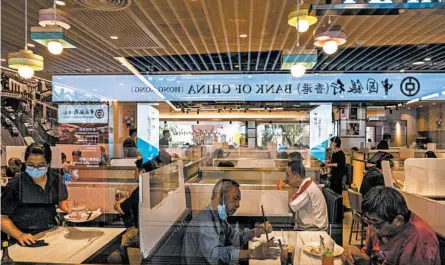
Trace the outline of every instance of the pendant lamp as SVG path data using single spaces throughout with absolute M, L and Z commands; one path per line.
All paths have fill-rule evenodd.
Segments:
M 338 47 L 346 43 L 347 36 L 345 32 L 342 30 L 340 25 L 327 24 L 317 30 L 314 34 L 314 45 L 317 47 L 321 47 L 326 54 L 330 55 L 335 53 L 338 49 Z

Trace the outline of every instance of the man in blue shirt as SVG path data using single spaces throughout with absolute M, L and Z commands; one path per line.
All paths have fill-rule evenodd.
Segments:
M 212 199 L 210 204 L 207 208 L 196 215 L 190 223 L 186 231 L 183 244 L 183 255 L 187 265 L 202 264 L 225 264 L 238 263 L 239 260 L 248 259 L 276 259 L 280 254 L 279 250 L 270 248 L 274 246 L 273 242 L 263 244 L 253 250 L 239 250 L 240 244 L 246 244 L 254 237 L 258 237 L 265 232 L 264 225 L 251 229 L 246 228 L 242 231 L 237 228 L 232 228 L 227 221 L 227 216 L 234 214 L 240 205 L 241 195 L 239 185 L 236 181 L 229 179 L 221 179 L 215 186 L 212 193 Z M 268 233 L 272 231 L 271 225 L 267 222 L 267 227 Z

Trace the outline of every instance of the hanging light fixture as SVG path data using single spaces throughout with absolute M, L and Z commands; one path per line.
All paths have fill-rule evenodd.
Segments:
M 338 47 L 346 43 L 347 36 L 345 32 L 341 30 L 341 25 L 332 25 L 330 23 L 322 27 L 317 30 L 314 35 L 314 45 L 317 47 L 321 47 L 326 54 L 330 55 L 335 53 L 338 49 Z
M 48 26 L 59 26 L 67 30 L 70 29 L 69 18 L 68 20 L 68 15 L 65 11 L 58 10 L 54 4 L 52 8 L 44 9 L 39 10 L 39 25 L 43 27 Z
M 25 0 L 25 42 L 24 49 L 17 52 L 9 53 L 8 56 L 8 65 L 10 68 L 17 69 L 20 76 L 27 79 L 34 76 L 34 71 L 39 71 L 44 69 L 43 57 L 35 54 L 30 50 L 28 50 L 27 43 L 28 45 L 27 32 L 27 0 Z
M 291 67 L 291 73 L 293 77 L 298 78 L 302 77 L 305 73 L 306 69 L 304 65 L 305 64 L 297 63 Z
M 73 40 L 66 35 L 63 31 L 65 29 L 70 28 L 70 27 L 63 12 L 60 12 L 57 8 L 55 0 L 54 3 L 53 8 L 44 10 L 45 18 L 43 19 L 53 19 L 51 23 L 49 20 L 42 20 L 38 23 L 41 25 L 46 25 L 42 27 L 31 27 L 31 38 L 35 41 L 47 47 L 49 52 L 53 54 L 58 55 L 62 53 L 65 48 L 77 48 L 72 44 Z M 50 10 L 53 12 L 51 17 L 45 10 Z M 60 17 L 61 14 L 64 17 Z
M 310 15 L 308 9 L 300 9 L 300 5 L 298 2 L 297 5 L 293 7 L 292 8 L 293 11 L 288 15 L 288 24 L 293 27 L 296 27 L 297 31 L 302 33 L 307 31 L 311 25 L 314 25 L 317 21 L 317 17 Z M 303 3 L 302 1 L 301 6 Z

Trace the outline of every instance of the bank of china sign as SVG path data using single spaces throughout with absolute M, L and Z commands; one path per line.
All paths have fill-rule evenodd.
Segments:
M 80 124 L 84 123 L 107 124 L 108 122 L 108 105 L 99 104 L 101 105 L 93 104 L 59 104 L 58 119 L 59 123 L 65 123 Z
M 445 74 L 404 74 L 329 74 L 307 75 L 300 79 L 294 78 L 286 74 L 268 74 L 246 75 L 233 74 L 215 75 L 165 75 L 145 76 L 150 83 L 155 87 L 170 101 L 407 101 L 434 93 L 443 91 L 445 86 Z M 94 101 L 109 100 L 142 102 L 157 101 L 162 100 L 150 87 L 134 76 L 65 76 L 54 85 L 53 100 L 58 102 L 65 101 Z

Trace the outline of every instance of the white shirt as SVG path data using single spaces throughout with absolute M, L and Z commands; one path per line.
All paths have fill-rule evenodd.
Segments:
M 328 226 L 328 218 L 327 205 L 324 196 L 319 188 L 316 183 L 312 182 L 310 178 L 306 178 L 302 183 L 296 194 L 290 199 L 289 206 L 295 214 L 295 230 L 307 230 L 312 231 L 323 230 L 327 230 Z M 311 183 L 309 184 L 309 180 Z

